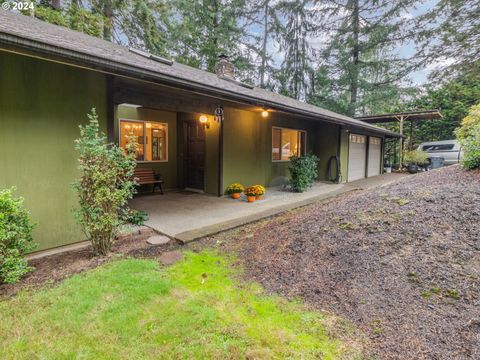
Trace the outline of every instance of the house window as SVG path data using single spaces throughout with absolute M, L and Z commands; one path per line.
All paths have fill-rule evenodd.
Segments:
M 272 161 L 288 161 L 293 155 L 300 156 L 304 156 L 306 148 L 306 132 L 304 131 L 289 129 L 285 128 L 281 128 L 274 127 L 272 130 Z
M 128 120 L 120 120 L 120 146 L 125 149 L 127 144 L 128 138 L 130 135 L 136 136 L 139 145 L 136 154 L 136 161 L 153 161 L 164 162 L 168 161 L 168 124 L 148 121 Z

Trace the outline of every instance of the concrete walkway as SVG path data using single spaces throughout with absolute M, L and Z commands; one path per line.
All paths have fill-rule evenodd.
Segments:
M 286 211 L 313 203 L 317 201 L 333 197 L 349 191 L 381 186 L 399 180 L 407 175 L 392 173 L 344 184 L 335 184 L 323 182 L 318 182 L 310 189 L 303 193 L 294 193 L 278 188 L 268 188 L 267 193 L 264 200 L 259 200 L 253 203 L 248 203 L 246 199 L 234 200 L 228 197 L 220 197 L 183 191 L 174 191 L 166 192 L 164 196 L 159 194 L 151 195 L 142 195 L 137 197 L 129 203 L 132 208 L 145 211 L 149 214 L 149 219 L 145 224 L 158 232 L 184 243 L 242 225 Z

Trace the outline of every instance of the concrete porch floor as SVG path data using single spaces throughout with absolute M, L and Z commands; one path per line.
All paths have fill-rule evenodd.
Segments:
M 160 233 L 176 239 L 181 242 L 186 243 L 205 236 L 210 235 L 289 210 L 310 204 L 316 201 L 330 198 L 349 191 L 381 186 L 398 180 L 408 175 L 403 174 L 391 173 L 343 184 L 335 184 L 324 182 L 317 182 L 314 186 L 304 193 L 294 193 L 278 188 L 268 188 L 265 198 L 249 204 L 243 196 L 241 200 L 234 200 L 228 197 L 221 197 L 184 191 L 173 191 L 165 192 L 165 195 L 156 194 L 148 195 L 141 195 L 131 200 L 130 205 L 133 209 L 146 211 L 149 215 L 149 219 L 145 224 Z

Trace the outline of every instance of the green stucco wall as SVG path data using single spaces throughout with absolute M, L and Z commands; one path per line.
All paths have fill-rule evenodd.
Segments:
M 163 187 L 166 189 L 173 189 L 177 188 L 178 179 L 177 178 L 177 114 L 174 112 L 162 111 L 154 109 L 129 107 L 118 105 L 115 110 L 115 138 L 118 144 L 118 139 L 119 119 L 152 121 L 153 122 L 168 123 L 168 161 L 164 162 L 139 162 L 138 167 L 146 167 L 153 168 L 157 174 L 161 174 L 165 182 Z M 140 189 L 140 191 L 147 190 L 149 189 Z
M 348 164 L 349 138 L 349 134 L 346 129 L 342 129 L 341 134 L 341 148 L 340 153 L 341 175 L 341 182 L 346 182 L 348 178 Z
M 328 159 L 337 153 L 338 136 L 339 126 L 316 121 L 305 120 L 297 118 L 293 118 L 280 113 L 270 113 L 267 118 L 262 118 L 259 112 L 254 112 L 230 108 L 225 108 L 223 179 L 224 190 L 232 182 L 239 182 L 245 185 L 262 184 L 268 186 L 275 186 L 283 184 L 288 180 L 289 174 L 288 168 L 289 162 L 273 162 L 271 157 L 272 141 L 272 127 L 276 126 L 307 131 L 307 152 L 311 152 L 320 157 L 319 172 L 319 180 L 325 180 L 327 176 L 327 167 Z
M 106 84 L 105 77 L 98 73 L 8 53 L 0 51 L 0 188 L 17 187 L 16 194 L 25 197 L 25 206 L 31 212 L 33 220 L 37 224 L 34 233 L 34 239 L 39 245 L 39 249 L 49 248 L 84 240 L 84 236 L 74 221 L 71 210 L 76 203 L 76 197 L 71 185 L 77 174 L 77 154 L 74 149 L 74 141 L 79 135 L 78 125 L 87 122 L 86 114 L 92 107 L 96 107 L 102 127 L 106 131 Z

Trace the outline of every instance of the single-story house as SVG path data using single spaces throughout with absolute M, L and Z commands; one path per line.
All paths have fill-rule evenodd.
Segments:
M 137 154 L 138 166 L 152 168 L 163 176 L 165 189 L 195 189 L 209 194 L 222 195 L 229 184 L 235 182 L 273 186 L 283 184 L 288 177 L 289 156 L 311 152 L 320 157 L 319 178 L 326 181 L 328 160 L 334 156 L 340 159 L 340 181 L 349 181 L 380 174 L 382 170 L 383 146 L 385 138 L 399 135 L 376 126 L 237 81 L 231 63 L 225 58 L 220 59 L 217 73 L 209 73 L 143 52 L 125 47 L 26 16 L 0 10 L 0 188 L 17 187 L 17 194 L 23 196 L 37 226 L 34 235 L 42 250 L 84 240 L 84 236 L 75 223 L 71 211 L 77 200 L 71 185 L 78 173 L 74 141 L 79 135 L 78 125 L 87 123 L 86 114 L 95 106 L 103 129 L 111 141 L 124 146 L 126 133 L 133 131 L 139 136 L 140 148 Z

